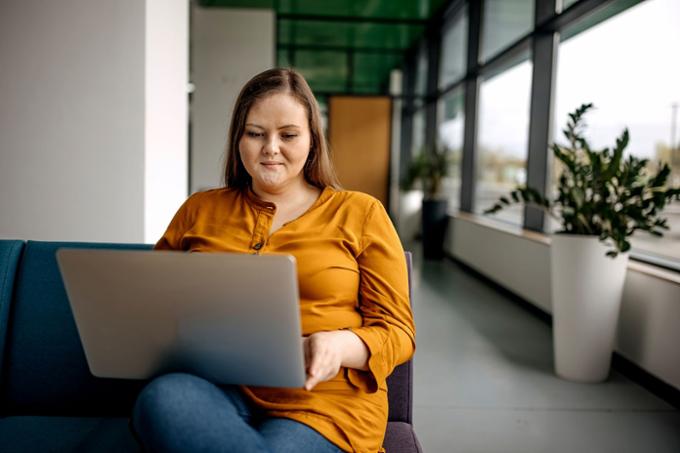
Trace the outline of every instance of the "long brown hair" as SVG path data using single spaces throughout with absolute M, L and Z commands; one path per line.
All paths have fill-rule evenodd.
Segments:
M 224 183 L 226 187 L 244 189 L 250 185 L 251 179 L 242 162 L 239 150 L 239 143 L 244 133 L 247 116 L 250 109 L 258 100 L 275 93 L 287 93 L 293 96 L 306 110 L 311 138 L 311 146 L 309 156 L 303 170 L 305 180 L 310 184 L 321 189 L 330 186 L 339 190 L 340 186 L 332 164 L 329 148 L 323 132 L 319 106 L 306 80 L 295 70 L 288 68 L 274 68 L 263 72 L 255 76 L 245 84 L 236 100 L 229 129 L 224 172 Z

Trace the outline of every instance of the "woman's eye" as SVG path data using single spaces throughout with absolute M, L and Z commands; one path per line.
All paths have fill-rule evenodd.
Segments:
M 297 137 L 297 134 L 285 134 L 284 133 L 283 138 L 287 140 L 291 140 L 296 137 Z
M 247 136 L 255 138 L 263 136 L 263 134 L 261 133 L 256 132 L 252 131 L 249 131 L 245 134 L 247 134 Z

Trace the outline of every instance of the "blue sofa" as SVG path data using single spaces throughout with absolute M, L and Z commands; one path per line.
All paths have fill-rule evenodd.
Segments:
M 137 395 L 146 382 L 140 381 L 96 378 L 90 374 L 56 262 L 55 253 L 61 247 L 134 249 L 149 249 L 148 245 L 130 244 L 76 243 L 0 240 L 0 452 L 137 452 L 139 448 L 129 428 L 129 415 Z M 420 448 L 412 427 L 412 368 L 409 362 L 398 367 L 389 379 L 390 419 L 384 446 L 388 452 L 419 452 Z

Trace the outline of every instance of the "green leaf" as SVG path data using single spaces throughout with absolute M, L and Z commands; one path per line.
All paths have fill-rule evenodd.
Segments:
M 597 150 L 591 147 L 585 134 L 586 127 L 585 116 L 594 107 L 590 102 L 580 106 L 569 114 L 566 126 L 562 131 L 569 144 L 563 145 L 552 143 L 550 149 L 561 168 L 557 183 L 557 194 L 554 199 L 548 198 L 543 192 L 527 186 L 518 186 L 507 195 L 502 197 L 484 213 L 494 213 L 511 204 L 520 203 L 537 207 L 559 220 L 564 232 L 597 236 L 603 241 L 613 241 L 613 250 L 607 251 L 607 256 L 615 256 L 630 249 L 628 238 L 638 230 L 646 231 L 655 236 L 661 235 L 663 230 L 668 230 L 666 220 L 658 216 L 671 200 L 680 200 L 680 187 L 666 187 L 670 172 L 668 165 L 659 163 L 656 172 L 650 175 L 647 159 L 642 159 L 632 155 L 625 156 L 625 151 L 630 142 L 630 132 L 626 127 L 615 141 L 614 147 Z

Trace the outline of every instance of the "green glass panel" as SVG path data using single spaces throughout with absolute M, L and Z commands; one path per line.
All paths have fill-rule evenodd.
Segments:
M 417 25 L 401 25 L 366 23 L 338 22 L 286 20 L 280 20 L 278 31 L 279 44 L 291 45 L 318 45 L 342 47 L 364 47 L 407 50 L 422 34 L 425 27 Z
M 200 6 L 213 7 L 244 7 L 273 9 L 279 14 L 287 14 L 286 18 L 279 17 L 277 21 L 277 66 L 294 66 L 303 73 L 315 92 L 386 94 L 390 70 L 401 64 L 403 53 L 421 38 L 425 27 L 417 23 L 400 23 L 399 20 L 425 20 L 441 9 L 449 0 L 333 0 L 199 0 Z M 339 16 L 341 21 L 294 19 L 291 15 L 332 17 Z M 351 70 L 348 62 L 351 58 Z
M 352 45 L 360 47 L 376 47 L 396 49 L 406 49 L 410 47 L 417 38 L 421 36 L 424 30 L 424 26 L 412 25 L 397 25 L 375 24 L 356 24 L 353 28 L 353 38 Z
M 199 5 L 206 7 L 218 7 L 251 8 L 263 8 L 274 9 L 276 1 L 274 0 L 199 0 Z
M 278 13 L 332 16 L 355 16 L 359 18 L 417 19 L 426 19 L 439 10 L 447 0 L 374 0 L 369 2 L 364 0 L 230 0 L 199 0 L 199 5 L 207 7 L 236 7 L 276 9 Z
M 277 63 L 276 63 L 278 67 L 287 67 L 291 66 L 291 63 L 289 57 L 289 52 L 286 50 L 278 50 L 277 53 Z
M 345 47 L 350 46 L 352 25 L 348 23 L 302 21 L 280 20 L 278 34 L 280 44 L 307 45 L 341 46 Z
M 307 51 L 297 50 L 294 55 L 295 61 L 294 67 L 302 73 L 309 83 L 313 91 L 321 91 L 344 92 L 346 88 L 346 81 L 348 72 L 345 53 L 332 51 Z
M 354 54 L 354 65 L 353 63 L 354 74 L 352 87 L 354 92 L 381 94 L 387 94 L 389 91 L 388 87 L 390 71 L 401 63 L 401 56 L 389 54 L 360 53 Z
M 365 0 L 278 0 L 278 12 L 290 14 L 312 14 L 330 16 L 355 16 L 363 18 L 422 19 L 427 19 L 443 5 L 446 0 L 375 0 L 369 2 Z

